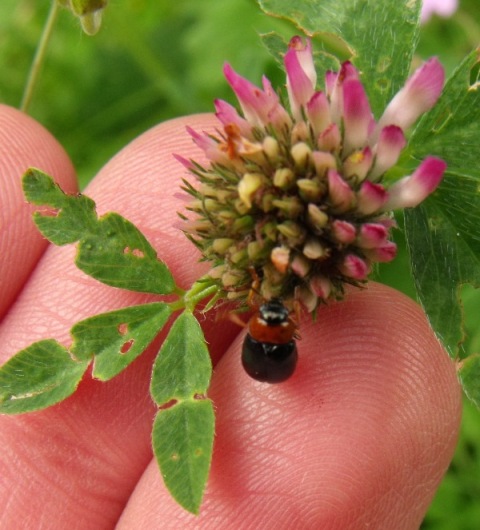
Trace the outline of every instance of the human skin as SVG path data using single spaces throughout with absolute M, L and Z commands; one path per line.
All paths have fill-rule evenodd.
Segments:
M 460 421 L 460 392 L 453 364 L 434 336 L 420 308 L 403 294 L 371 282 L 367 289 L 350 289 L 345 300 L 322 307 L 315 321 L 305 317 L 300 325 L 299 362 L 295 375 L 280 385 L 259 384 L 241 370 L 240 351 L 245 330 L 213 315 L 201 319 L 215 365 L 209 396 L 214 400 L 217 419 L 212 469 L 199 517 L 187 513 L 170 498 L 152 455 L 150 435 L 156 409 L 148 393 L 152 362 L 162 337 L 119 376 L 104 384 L 86 376 L 73 396 L 49 409 L 24 415 L 0 417 L 0 528 L 25 529 L 219 529 L 417 529 L 453 455 Z M 75 172 L 61 146 L 39 124 L 9 107 L 0 107 L 1 224 L 0 229 L 0 280 L 2 286 L 0 336 L 0 363 L 36 340 L 52 337 L 70 345 L 69 330 L 74 323 L 90 315 L 156 299 L 152 296 L 128 292 L 101 285 L 74 267 L 74 246 L 52 247 L 37 232 L 20 189 L 20 176 L 31 165 L 50 173 L 69 193 L 76 190 Z M 176 212 L 185 206 L 175 195 L 186 172 L 171 153 L 204 161 L 203 155 L 185 132 L 186 123 L 198 130 L 212 130 L 218 124 L 210 114 L 168 121 L 143 134 L 112 159 L 85 190 L 96 201 L 99 214 L 116 210 L 140 228 L 172 270 L 179 285 L 186 288 L 208 269 L 176 225 Z

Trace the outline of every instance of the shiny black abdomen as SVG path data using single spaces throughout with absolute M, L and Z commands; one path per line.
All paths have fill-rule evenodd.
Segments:
M 247 334 L 244 341 L 242 351 L 242 363 L 245 370 L 251 377 L 259 381 L 271 383 L 278 383 L 286 380 L 292 375 L 295 369 L 298 355 L 295 340 L 282 344 L 276 344 L 258 341 Z

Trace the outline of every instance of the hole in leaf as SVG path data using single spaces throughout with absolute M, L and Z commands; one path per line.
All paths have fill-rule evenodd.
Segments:
M 37 210 L 36 211 L 37 213 L 43 217 L 57 217 L 61 214 L 62 210 L 61 208 L 44 207 Z
M 117 328 L 120 335 L 126 335 L 126 334 L 128 331 L 128 324 L 126 323 L 120 323 Z
M 130 254 L 134 256 L 139 258 L 143 258 L 144 256 L 144 252 L 139 249 L 132 249 L 129 247 L 125 247 L 123 253 L 126 254 Z
M 159 407 L 160 410 L 165 410 L 170 408 L 176 405 L 179 402 L 175 399 L 173 399 L 165 403 L 160 406 Z
M 390 87 L 391 83 L 389 79 L 385 78 L 379 78 L 375 83 L 380 92 L 381 92 L 385 93 Z
M 130 350 L 134 343 L 134 339 L 131 339 L 124 343 L 120 349 L 120 353 L 125 354 Z

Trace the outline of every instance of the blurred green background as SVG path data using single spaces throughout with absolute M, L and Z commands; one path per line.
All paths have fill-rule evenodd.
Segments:
M 82 33 L 78 21 L 66 9 L 60 12 L 29 112 L 56 136 L 74 161 L 83 188 L 111 156 L 139 134 L 161 121 L 191 113 L 212 111 L 214 98 L 220 97 L 236 103 L 222 76 L 222 64 L 227 60 L 241 73 L 257 84 L 263 72 L 278 86 L 283 83 L 283 76 L 261 43 L 258 32 L 280 31 L 287 39 L 295 32 L 287 24 L 262 14 L 254 0 L 180 0 L 112 0 L 105 12 L 101 30 L 95 37 L 89 37 Z M 478 530 L 480 526 L 480 413 L 466 401 L 461 436 L 453 462 L 422 525 L 423 529 L 446 530 Z M 30 66 L 50 5 L 48 0 L 3 0 L 0 4 L 0 101 L 18 108 Z M 450 19 L 433 18 L 423 26 L 417 54 L 420 60 L 436 54 L 449 74 L 468 52 L 480 44 L 480 0 L 461 0 L 458 12 Z M 467 285 L 461 294 L 465 305 L 467 338 L 463 354 L 480 352 L 480 332 L 478 324 L 480 296 Z M 397 231 L 396 239 L 401 249 L 399 258 L 377 273 L 379 279 L 400 289 L 414 297 L 401 231 Z

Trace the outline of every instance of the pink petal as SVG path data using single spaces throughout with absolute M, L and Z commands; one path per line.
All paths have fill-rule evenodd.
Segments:
M 267 99 L 265 105 L 265 114 L 264 123 L 273 125 L 275 129 L 282 130 L 291 126 L 291 119 L 287 111 L 281 104 L 277 93 L 273 88 L 269 80 L 264 75 L 262 78 L 262 84 L 264 89 L 264 93 Z
M 337 123 L 332 123 L 319 135 L 317 143 L 318 147 L 321 151 L 332 152 L 336 153 L 340 150 L 341 142 L 341 136 Z
M 214 162 L 224 164 L 228 164 L 229 160 L 228 156 L 222 148 L 222 145 L 213 139 L 205 133 L 201 134 L 197 132 L 190 127 L 187 126 L 186 129 L 198 147 L 203 150 L 208 159 Z
M 374 121 L 369 102 L 362 84 L 359 80 L 352 79 L 345 82 L 343 86 L 343 108 L 344 140 L 343 153 L 347 154 L 354 150 L 362 147 L 366 145 L 368 137 L 374 126 Z
M 185 192 L 177 192 L 173 194 L 173 197 L 180 201 L 184 203 L 190 203 L 192 200 L 192 196 L 189 194 Z
M 310 287 L 314 294 L 319 298 L 324 300 L 328 299 L 331 291 L 332 285 L 330 281 L 326 277 L 322 276 L 314 276 L 310 282 Z
M 365 215 L 369 215 L 377 211 L 383 207 L 388 198 L 387 192 L 382 185 L 373 183 L 367 180 L 363 182 L 357 196 L 357 210 Z
M 294 36 L 290 41 L 288 46 L 290 50 L 291 49 L 295 50 L 298 59 L 303 70 L 310 80 L 313 87 L 315 87 L 317 79 L 317 74 L 313 59 L 311 40 L 307 38 L 305 44 L 300 36 Z
M 322 132 L 330 125 L 331 121 L 329 106 L 326 96 L 323 92 L 315 92 L 306 105 L 306 113 L 309 121 L 313 128 L 315 135 L 317 136 Z
M 330 153 L 322 151 L 313 151 L 312 156 L 313 163 L 315 167 L 316 174 L 319 176 L 324 176 L 328 169 L 336 169 L 337 165 L 336 158 Z
M 404 87 L 396 94 L 387 107 L 378 124 L 377 133 L 384 127 L 388 125 L 396 125 L 405 130 L 413 124 L 420 115 L 431 109 L 438 99 L 441 93 L 444 82 L 444 69 L 436 57 L 430 59 L 414 72 L 414 73 L 407 81 Z
M 313 95 L 316 83 L 316 72 L 314 67 L 310 41 L 308 38 L 305 46 L 300 37 L 296 36 L 291 39 L 287 53 L 285 54 L 284 61 L 287 74 L 287 89 L 291 108 L 293 115 L 298 122 L 302 119 L 302 115 L 301 108 L 304 107 Z
M 242 135 L 248 138 L 252 138 L 252 128 L 248 121 L 243 118 L 239 115 L 234 107 L 228 103 L 219 99 L 215 99 L 214 103 L 216 111 L 215 115 L 224 126 L 235 124 Z
M 340 271 L 343 275 L 351 278 L 357 280 L 362 280 L 366 279 L 369 271 L 369 267 L 366 261 L 359 257 L 353 254 L 349 254 L 345 256 L 343 263 L 339 267 Z
M 355 178 L 357 182 L 362 182 L 366 177 L 371 167 L 373 157 L 371 149 L 367 146 L 363 150 L 354 152 L 346 158 L 343 164 L 343 175 L 347 178 Z
M 393 210 L 398 208 L 415 207 L 421 202 L 437 188 L 442 178 L 447 165 L 443 160 L 435 157 L 427 157 L 420 165 L 411 176 L 404 177 L 389 188 L 389 199 L 383 209 Z
M 332 224 L 332 234 L 339 243 L 348 244 L 354 241 L 356 237 L 356 229 L 354 225 L 346 221 L 336 219 Z
M 385 216 L 383 217 L 378 217 L 375 219 L 376 223 L 381 224 L 387 229 L 390 230 L 390 229 L 398 226 L 394 218 L 389 216 Z
M 383 224 L 375 223 L 364 223 L 361 227 L 359 236 L 357 241 L 359 246 L 364 249 L 368 249 L 375 248 L 383 246 L 386 242 L 389 233 L 387 229 Z
M 311 266 L 311 261 L 306 258 L 302 255 L 296 255 L 292 261 L 291 266 L 290 264 L 291 269 L 295 274 L 301 278 L 303 278 L 310 272 Z
M 376 155 L 373 169 L 372 170 L 369 175 L 369 179 L 374 181 L 389 169 L 394 166 L 406 144 L 405 136 L 401 128 L 395 125 L 390 125 L 382 128 L 376 147 Z
M 396 257 L 397 251 L 397 246 L 394 242 L 390 241 L 386 241 L 382 246 L 375 248 L 370 249 L 365 251 L 365 253 L 370 260 L 374 262 L 386 263 L 392 261 Z
M 348 184 L 343 179 L 337 171 L 330 169 L 327 174 L 330 200 L 337 211 L 346 211 L 352 206 L 354 199 L 354 193 Z
M 263 77 L 263 91 L 235 72 L 227 62 L 224 67 L 224 74 L 228 82 L 236 94 L 246 120 L 253 126 L 261 127 L 273 122 L 275 126 L 289 124 L 289 120 L 288 115 L 279 102 L 278 96 L 273 90 L 268 80 Z M 280 117 L 286 121 L 280 124 L 276 122 Z
M 295 292 L 294 296 L 297 301 L 303 306 L 308 313 L 312 313 L 317 306 L 318 302 L 318 297 L 310 290 L 308 286 L 304 285 L 295 287 Z
M 340 119 L 343 113 L 343 87 L 344 83 L 350 80 L 358 80 L 359 76 L 358 72 L 352 64 L 349 61 L 342 63 L 340 71 L 338 74 L 327 72 L 325 77 L 327 95 L 330 101 L 331 113 L 332 120 L 339 124 L 340 123 Z
M 188 171 L 193 170 L 195 167 L 191 160 L 187 159 L 184 157 L 180 155 L 174 153 L 173 156 L 176 160 L 182 164 Z
M 332 95 L 335 88 L 336 83 L 338 75 L 338 72 L 328 71 L 327 71 L 325 75 L 325 86 L 326 94 L 330 99 Z

